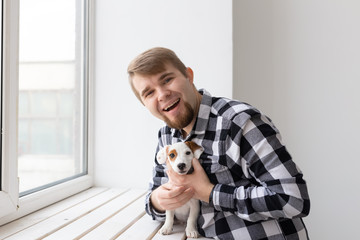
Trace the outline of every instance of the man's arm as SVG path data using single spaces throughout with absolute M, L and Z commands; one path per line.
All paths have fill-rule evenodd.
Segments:
M 236 135 L 238 139 L 231 139 L 227 141 L 231 146 L 231 150 L 228 149 L 227 154 L 234 162 L 232 168 L 228 166 L 229 171 L 228 175 L 231 175 L 231 171 L 242 169 L 244 176 L 254 182 L 251 186 L 238 186 L 226 184 L 222 184 L 221 179 L 218 179 L 220 183 L 213 185 L 209 180 L 204 170 L 196 159 L 193 160 L 194 171 L 192 174 L 181 176 L 174 173 L 171 169 L 167 171 L 169 177 L 174 184 L 193 188 L 195 192 L 194 197 L 203 201 L 207 202 L 211 201 L 215 209 L 219 211 L 226 211 L 231 212 L 248 221 L 257 221 L 272 218 L 289 218 L 306 216 L 309 212 L 310 204 L 306 184 L 302 177 L 302 175 L 291 158 L 285 147 L 280 141 L 280 136 L 275 127 L 260 116 L 257 116 L 248 121 L 243 130 L 243 134 Z M 229 180 L 224 178 L 224 182 Z M 212 196 L 209 200 L 209 198 L 212 192 Z
M 226 156 L 234 161 L 233 166 L 228 166 L 231 172 L 241 168 L 244 175 L 250 181 L 255 183 L 248 187 L 221 184 L 217 184 L 214 188 L 212 201 L 215 209 L 219 211 L 229 211 L 248 221 L 257 221 L 272 218 L 290 218 L 306 216 L 309 212 L 310 208 L 310 202 L 305 181 L 302 174 L 293 161 L 290 155 L 281 140 L 281 137 L 279 132 L 268 118 L 260 114 L 254 114 L 241 128 L 241 133 L 232 137 L 227 141 L 231 147 L 227 148 Z

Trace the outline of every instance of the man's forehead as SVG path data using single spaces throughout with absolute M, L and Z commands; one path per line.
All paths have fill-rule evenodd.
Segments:
M 135 77 L 137 76 L 143 79 L 149 79 L 154 78 L 159 80 L 163 78 L 172 73 L 175 73 L 179 71 L 171 64 L 164 64 L 164 68 L 163 69 L 157 72 L 149 73 L 135 73 L 134 76 Z
M 173 71 L 165 70 L 165 71 L 155 74 L 145 74 L 135 73 L 133 77 L 133 81 L 135 86 L 137 90 L 141 92 L 142 90 L 146 88 L 153 83 L 155 83 L 159 81 L 161 81 L 167 77 L 175 74 L 175 72 Z
M 147 88 L 147 86 L 152 84 L 152 82 L 155 82 L 159 81 L 163 73 L 153 74 L 145 74 L 136 73 L 133 77 L 133 82 L 138 91 L 142 91 L 145 88 Z

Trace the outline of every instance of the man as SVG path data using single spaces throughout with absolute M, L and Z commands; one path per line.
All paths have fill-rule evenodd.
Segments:
M 169 168 L 155 162 L 153 177 L 146 200 L 146 212 L 157 220 L 165 220 L 165 210 L 177 209 L 191 198 L 201 199 L 201 209 L 198 221 L 199 234 L 217 239 L 309 239 L 302 217 L 307 216 L 311 207 L 306 185 L 302 174 L 293 161 L 282 142 L 280 134 L 269 118 L 250 105 L 230 99 L 213 97 L 205 90 L 198 91 L 194 85 L 194 75 L 192 70 L 183 64 L 173 51 L 163 48 L 153 48 L 141 54 L 132 61 L 128 68 L 129 80 L 134 93 L 145 107 L 156 117 L 164 121 L 167 125 L 160 129 L 157 151 L 163 147 L 181 141 L 194 141 L 205 149 L 199 160 L 193 159 L 194 173 L 180 177 Z

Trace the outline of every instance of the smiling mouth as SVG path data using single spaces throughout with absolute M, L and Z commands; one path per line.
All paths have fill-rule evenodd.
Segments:
M 166 111 L 167 112 L 173 109 L 177 106 L 180 101 L 180 99 L 178 99 L 163 109 L 163 111 Z

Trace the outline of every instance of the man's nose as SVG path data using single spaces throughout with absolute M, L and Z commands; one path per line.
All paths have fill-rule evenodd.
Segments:
M 159 93 L 158 98 L 159 101 L 166 100 L 167 97 L 170 96 L 171 93 L 170 90 L 163 88 L 161 89 L 159 89 L 158 92 Z

